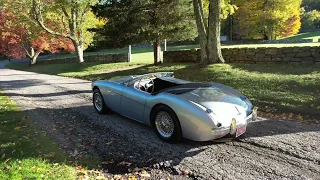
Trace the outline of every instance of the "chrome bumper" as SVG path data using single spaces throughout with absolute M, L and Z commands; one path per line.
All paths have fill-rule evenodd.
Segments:
M 246 132 L 247 125 L 249 122 L 256 121 L 257 119 L 257 108 L 254 108 L 253 113 L 248 116 L 242 120 L 236 122 L 236 126 L 237 132 L 236 134 L 231 134 L 231 129 L 232 129 L 231 125 L 227 127 L 224 127 L 212 129 L 212 134 L 211 132 L 212 140 L 217 139 L 225 136 L 230 135 L 237 137 L 241 136 L 242 135 Z M 238 131 L 239 130 L 241 131 Z

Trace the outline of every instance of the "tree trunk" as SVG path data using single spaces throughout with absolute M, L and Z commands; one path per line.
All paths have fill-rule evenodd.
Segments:
M 223 63 L 225 62 L 222 56 L 221 48 L 220 33 L 220 24 L 221 4 L 221 0 L 210 0 L 209 8 L 208 27 L 209 30 L 208 35 L 208 63 L 211 64 L 220 62 Z
M 154 51 L 154 65 L 157 65 L 162 63 L 161 56 L 161 42 L 158 40 L 156 40 L 153 45 Z
M 81 42 L 75 41 L 73 39 L 72 43 L 73 42 L 77 55 L 79 62 L 80 63 L 84 63 L 83 53 L 84 49 L 83 44 Z
M 40 55 L 40 52 L 39 52 L 32 53 L 32 56 L 28 58 L 30 58 L 29 66 L 36 64 L 38 56 Z
M 203 6 L 202 0 L 193 0 L 194 11 L 195 15 L 198 32 L 200 48 L 200 63 L 205 64 L 207 64 L 208 59 L 207 56 L 207 37 L 206 30 L 207 30 L 204 19 L 206 18 L 204 17 L 203 16 L 204 12 L 202 12 L 203 10 L 204 9 L 200 7 Z

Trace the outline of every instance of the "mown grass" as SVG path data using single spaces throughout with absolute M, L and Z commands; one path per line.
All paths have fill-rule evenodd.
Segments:
M 282 38 L 285 39 L 291 40 L 302 39 L 316 39 L 316 40 L 320 39 L 320 31 L 316 31 L 318 32 L 311 32 L 303 33 L 292 36 L 286 38 Z M 319 41 L 314 41 L 317 42 Z
M 70 160 L 68 156 L 62 152 L 56 144 L 33 124 L 32 120 L 22 111 L 17 106 L 14 102 L 7 97 L 0 91 L 0 179 L 3 180 L 32 179 L 78 179 L 78 173 L 75 166 L 68 165 Z
M 192 81 L 207 82 L 213 81 L 225 84 L 238 90 L 249 96 L 251 100 L 263 110 L 266 106 L 276 108 L 280 112 L 302 114 L 320 115 L 320 66 L 303 66 L 272 64 L 268 65 L 264 64 L 217 64 L 208 66 L 203 68 L 196 64 L 164 64 L 159 66 L 155 66 L 144 63 L 117 63 L 109 64 L 85 63 L 86 64 L 41 65 L 32 67 L 20 66 L 12 67 L 18 69 L 55 75 L 85 79 L 94 81 L 97 80 L 110 79 L 123 76 L 163 71 L 173 71 L 176 77 Z

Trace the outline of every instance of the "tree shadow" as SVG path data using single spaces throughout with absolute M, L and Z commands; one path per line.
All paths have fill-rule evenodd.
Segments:
M 230 64 L 234 69 L 238 69 L 249 72 L 266 73 L 270 74 L 287 75 L 300 75 L 313 74 L 320 73 L 319 67 L 314 65 L 301 65 L 281 64 L 262 64 L 264 65 L 258 64 Z
M 30 87 L 34 86 L 49 85 L 56 84 L 54 83 L 46 83 L 45 80 L 41 80 L 35 79 L 30 79 L 28 80 L 18 80 L 4 81 L 0 81 L 0 84 L 3 89 L 9 87 L 12 89 Z M 75 90 L 73 91 L 66 91 L 65 94 L 69 94 L 86 93 L 92 92 L 89 90 L 85 90 L 79 91 Z M 57 83 L 60 85 L 64 85 L 68 84 L 73 85 L 80 85 L 84 83 L 82 82 L 77 82 L 73 83 L 69 82 L 71 83 Z M 12 84 L 19 84 L 19 87 L 13 87 Z M 30 97 L 36 97 L 37 94 L 30 94 Z M 23 74 L 23 76 L 27 76 L 29 75 Z M 41 94 L 38 94 L 39 97 L 41 97 Z M 17 95 L 15 94 L 8 94 L 11 95 Z M 50 80 L 51 79 L 46 79 L 46 80 Z
M 82 77 L 85 79 L 92 80 L 103 80 L 101 79 L 108 80 L 125 76 L 138 75 L 150 73 L 159 72 L 163 72 L 174 71 L 175 75 L 176 76 L 180 76 L 180 79 L 182 75 L 185 77 L 184 75 L 188 74 L 192 75 L 189 73 L 184 73 L 189 71 L 190 72 L 193 70 L 200 70 L 198 69 L 202 67 L 198 64 L 190 64 L 192 63 L 186 64 L 181 64 L 172 63 L 168 64 L 163 64 L 156 66 L 152 64 L 148 64 L 137 67 L 132 68 L 123 70 L 123 69 L 116 71 L 102 73 L 96 74 L 90 74 Z M 176 69 L 172 69 L 170 68 L 176 65 L 180 65 L 183 67 Z
M 187 158 L 193 158 L 201 154 L 201 158 L 212 158 L 205 154 L 217 153 L 221 153 L 213 148 L 217 146 L 228 146 L 229 139 L 220 139 L 216 141 L 198 142 L 187 140 L 177 144 L 169 144 L 161 141 L 155 134 L 152 128 L 113 113 L 105 115 L 100 115 L 95 112 L 93 107 L 88 105 L 75 105 L 75 107 L 69 108 L 36 108 L 25 111 L 43 132 L 47 134 L 65 151 L 69 154 L 73 154 L 75 159 L 79 160 L 83 157 L 96 157 L 102 161 L 102 168 L 109 173 L 117 174 L 126 173 L 136 167 L 145 167 L 168 168 L 178 165 L 182 161 Z M 318 127 L 306 125 L 302 126 L 294 122 L 274 120 L 268 120 L 266 121 L 259 121 L 249 124 L 247 132 L 243 138 L 249 138 L 271 136 L 287 134 L 293 134 L 307 132 L 320 132 Z M 53 97 L 66 95 L 62 92 L 61 94 L 55 93 L 42 94 L 42 97 Z M 17 96 L 23 96 L 18 94 L 10 94 Z M 134 163 L 131 165 L 122 162 Z M 82 164 L 86 166 L 90 166 L 90 164 Z M 28 158 L 31 156 L 21 157 Z

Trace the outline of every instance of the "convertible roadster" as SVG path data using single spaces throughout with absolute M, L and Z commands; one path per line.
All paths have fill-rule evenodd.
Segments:
M 176 142 L 184 138 L 196 141 L 205 141 L 212 140 L 227 136 L 238 137 L 243 134 L 246 130 L 248 122 L 256 120 L 257 114 L 256 110 L 248 98 L 239 92 L 227 86 L 217 83 L 200 83 L 187 81 L 175 78 L 173 72 L 161 72 L 142 75 L 124 77 L 109 81 L 97 81 L 92 83 L 93 95 L 93 103 L 94 107 L 98 113 L 105 113 L 111 110 L 124 116 L 153 127 L 158 136 L 163 140 L 169 142 Z

